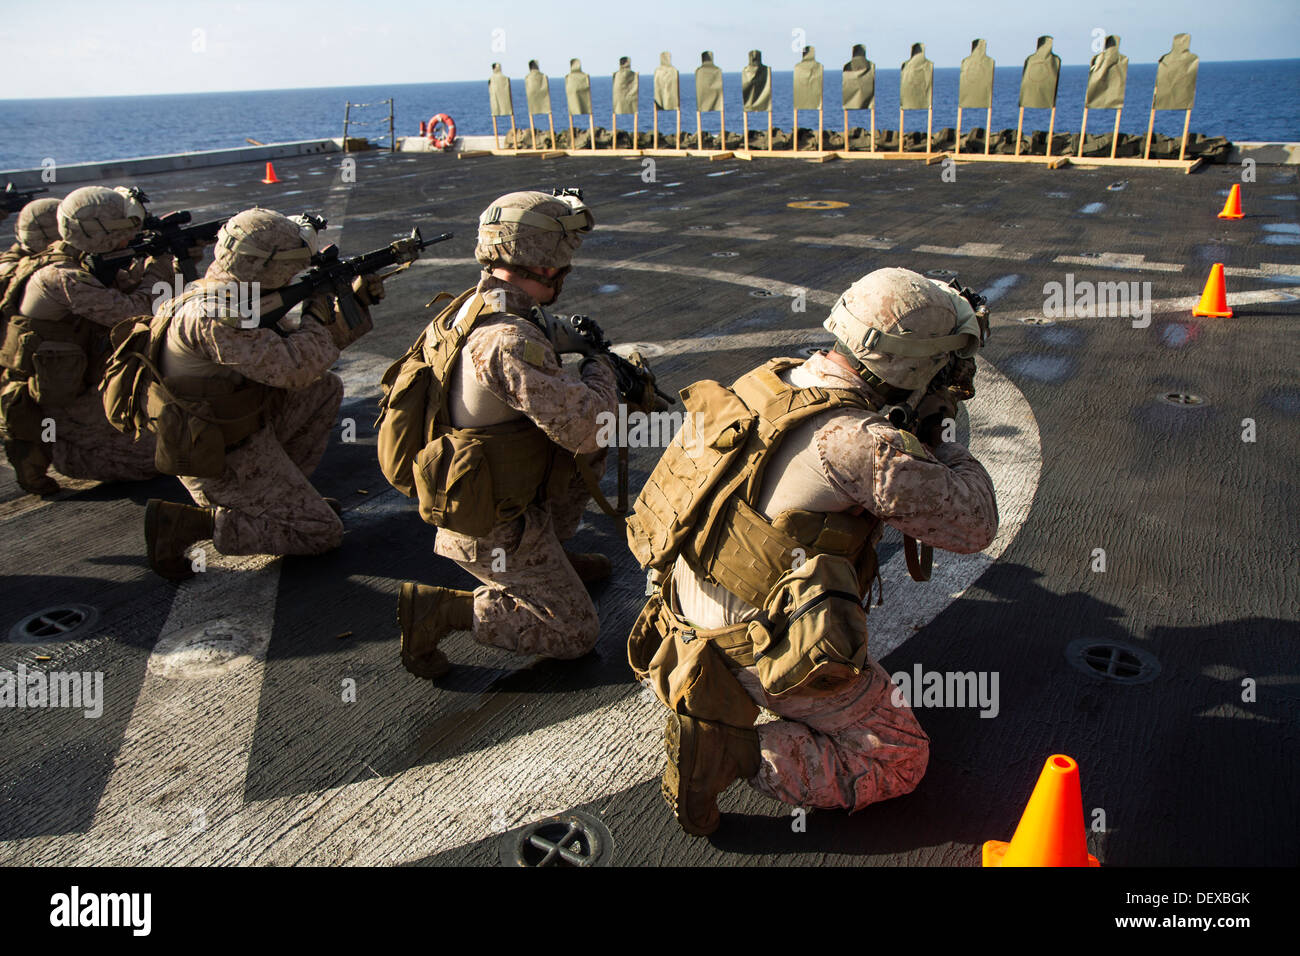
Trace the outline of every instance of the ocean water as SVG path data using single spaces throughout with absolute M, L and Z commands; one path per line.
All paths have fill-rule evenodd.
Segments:
M 0 100 L 0 169 L 37 168 L 47 159 L 63 164 L 246 145 L 246 137 L 267 143 L 342 135 L 345 102 L 373 103 L 392 97 L 397 136 L 417 134 L 419 122 L 441 111 L 454 117 L 460 134 L 490 134 L 486 72 L 482 81 L 221 93 L 65 99 Z M 1191 131 L 1238 140 L 1300 141 L 1300 59 L 1201 63 Z M 1156 65 L 1130 63 L 1121 131 L 1145 133 Z M 1088 70 L 1081 65 L 1063 65 L 1058 93 L 1057 132 L 1078 131 Z M 1021 63 L 1000 63 L 995 74 L 993 129 L 1015 128 Z M 959 68 L 935 68 L 934 129 L 955 125 Z M 877 128 L 897 126 L 899 70 L 877 65 Z M 840 62 L 825 62 L 826 127 L 842 128 Z M 773 125 L 788 130 L 791 124 L 792 72 L 774 72 Z M 357 110 L 350 134 L 374 139 L 387 134 L 387 107 Z M 590 73 L 596 124 L 610 127 L 611 74 Z M 728 130 L 741 130 L 740 73 L 723 74 Z M 680 74 L 684 132 L 695 130 L 693 66 Z M 556 129 L 569 125 L 562 76 L 549 79 Z M 652 73 L 641 73 L 639 129 L 651 128 Z M 1172 136 L 1182 135 L 1182 112 L 1159 112 L 1155 131 Z M 517 125 L 528 126 L 522 76 L 512 78 Z M 1090 132 L 1109 132 L 1115 120 L 1112 111 L 1094 110 L 1089 113 Z M 1026 111 L 1025 129 L 1047 129 L 1048 111 Z M 925 113 L 909 112 L 905 123 L 907 131 L 925 130 Z M 964 111 L 963 129 L 984 125 L 983 111 Z M 800 125 L 816 126 L 816 113 L 801 110 Z M 869 115 L 864 111 L 850 116 L 850 124 L 866 127 Z M 766 128 L 766 114 L 751 114 L 751 128 Z M 718 116 L 705 119 L 704 129 L 718 131 Z M 619 128 L 630 129 L 631 117 L 619 117 Z M 660 118 L 673 127 L 672 113 Z

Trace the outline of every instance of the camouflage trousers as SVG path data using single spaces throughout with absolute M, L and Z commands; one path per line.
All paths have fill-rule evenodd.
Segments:
M 323 455 L 331 429 L 336 424 L 343 394 L 343 380 L 330 371 L 303 390 L 279 392 L 268 408 L 266 425 L 236 448 L 227 452 L 224 473 L 218 478 L 181 478 L 197 505 L 216 508 L 214 546 L 219 553 L 230 555 L 265 554 L 319 554 L 340 546 L 343 533 L 342 522 L 308 480 Z
M 579 658 L 593 649 L 599 637 L 599 618 L 584 584 L 566 557 L 561 543 L 574 535 L 591 494 L 576 475 L 566 494 L 551 500 L 544 506 L 530 506 L 522 517 L 497 528 L 485 538 L 472 538 L 438 529 L 434 552 L 452 560 L 483 583 L 474 593 L 474 637 L 477 642 L 519 654 L 565 659 Z M 592 464 L 597 477 L 603 473 L 603 457 Z
M 757 725 L 762 755 L 759 773 L 749 781 L 758 791 L 795 806 L 859 810 L 875 802 L 906 794 L 916 788 L 928 765 L 929 739 L 905 702 L 896 706 L 891 700 L 894 686 L 887 673 L 872 660 L 869 669 L 829 694 L 799 696 L 793 693 L 776 700 L 765 693 L 753 667 L 735 671 L 738 680 L 757 704 L 783 719 Z
M 70 478 L 104 481 L 137 481 L 151 479 L 159 475 L 155 465 L 155 438 L 147 432 L 137 441 L 130 435 L 117 431 L 107 420 L 100 391 L 92 388 L 61 409 L 49 411 L 49 416 L 54 422 L 54 442 L 48 446 L 48 454 L 55 470 Z

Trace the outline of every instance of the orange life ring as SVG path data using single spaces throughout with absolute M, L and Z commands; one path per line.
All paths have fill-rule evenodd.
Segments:
M 438 149 L 443 150 L 449 149 L 456 137 L 456 124 L 450 116 L 444 113 L 435 114 L 427 123 L 427 135 L 433 146 Z M 435 135 L 435 128 L 440 122 L 444 127 L 443 135 Z

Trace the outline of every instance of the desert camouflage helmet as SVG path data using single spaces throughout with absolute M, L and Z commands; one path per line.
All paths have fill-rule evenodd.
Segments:
M 61 201 L 57 208 L 58 231 L 62 238 L 76 248 L 87 253 L 102 253 L 114 250 L 137 233 L 145 220 L 147 214 L 143 205 L 126 187 L 109 188 L 101 186 L 90 186 L 76 189 Z
M 226 222 L 219 231 L 214 250 L 214 266 L 230 277 L 243 282 L 258 282 L 265 290 L 285 286 L 298 273 L 309 267 L 313 250 L 304 233 L 311 228 L 272 210 L 254 208 L 240 212 Z
M 43 251 L 52 243 L 60 239 L 57 214 L 60 201 L 53 198 L 40 198 L 27 203 L 20 212 L 15 225 L 15 236 L 18 243 L 31 254 Z
M 543 283 L 557 288 L 570 267 L 573 254 L 594 225 L 594 218 L 576 190 L 565 190 L 563 195 L 552 195 L 538 191 L 524 191 L 507 194 L 494 201 L 480 217 L 475 257 L 486 269 L 500 264 L 510 266 Z M 558 268 L 563 272 L 553 280 L 529 271 L 538 268 Z
M 867 371 L 892 387 L 914 390 L 925 386 L 947 362 L 952 353 L 969 358 L 981 344 L 979 323 L 969 303 L 955 292 L 908 269 L 886 268 L 874 271 L 855 282 L 838 300 L 823 325 Z

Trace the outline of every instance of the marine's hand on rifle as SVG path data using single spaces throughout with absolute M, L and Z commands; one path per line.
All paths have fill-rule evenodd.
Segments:
M 367 307 L 381 301 L 385 295 L 383 278 L 374 274 L 355 277 L 352 282 L 352 290 L 358 302 L 363 306 Z
M 639 351 L 634 350 L 628 355 L 627 366 L 636 377 L 629 377 L 624 391 L 624 376 L 618 374 L 620 393 L 627 403 L 647 412 L 664 411 L 670 407 L 670 400 L 662 395 L 656 387 L 656 379 L 648 363 Z
M 360 322 L 350 326 L 336 302 L 336 296 L 329 292 L 321 292 L 312 297 L 304 307 L 304 316 L 309 315 L 326 327 L 336 347 L 341 351 L 373 329 L 373 321 L 363 297 L 366 293 L 363 280 L 371 277 L 358 277 L 354 282 L 354 291 L 357 282 L 362 282 L 362 290 L 357 295 L 357 302 L 360 307 Z
M 917 406 L 915 434 L 925 444 L 932 447 L 940 444 L 943 440 L 942 436 L 946 420 L 951 419 L 955 421 L 957 413 L 957 402 L 946 389 L 939 389 L 926 394 Z
M 305 301 L 302 312 L 304 319 L 309 317 L 328 327 L 334 320 L 335 314 L 334 296 L 331 292 L 322 290 L 317 292 Z
M 170 254 L 161 253 L 149 256 L 132 264 L 119 272 L 119 276 L 127 275 L 135 286 L 146 283 L 165 282 L 169 285 L 173 283 L 176 272 L 176 264 L 174 258 Z
M 590 341 L 580 333 L 573 323 L 574 316 L 555 316 L 542 310 L 542 314 L 545 318 L 547 336 L 559 354 L 579 354 L 590 357 L 599 354 L 592 346 Z

